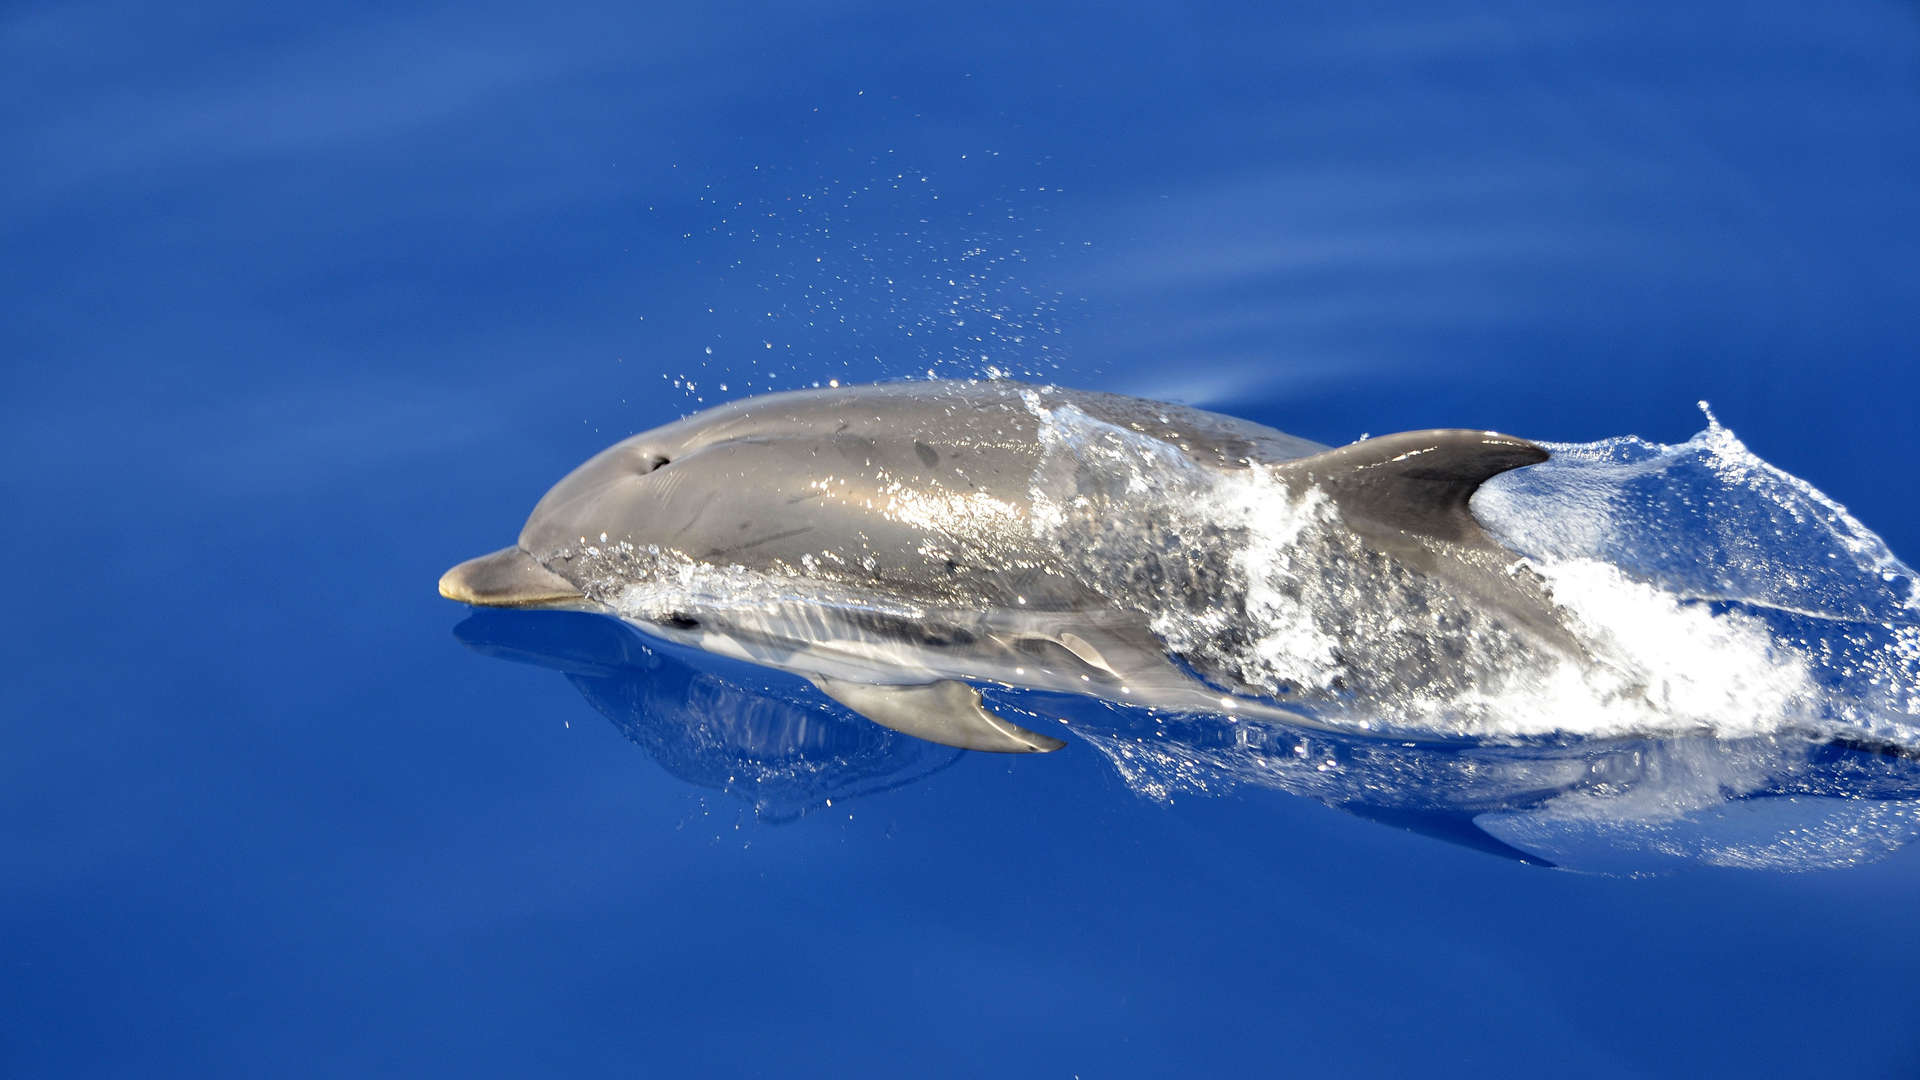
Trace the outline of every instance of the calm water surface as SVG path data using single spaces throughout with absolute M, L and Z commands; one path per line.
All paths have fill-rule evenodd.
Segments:
M 1820 488 L 1910 560 L 1920 548 L 1912 362 L 1920 324 L 1920 8 L 1852 0 L 1835 5 L 1377 4 L 1312 12 L 1228 7 L 508 7 L 162 8 L 109 2 L 14 5 L 1 15 L 0 420 L 8 593 L 0 766 L 0 1073 L 7 1075 L 1266 1075 L 1920 1075 L 1920 863 L 1910 848 L 1849 868 L 1782 874 L 1689 862 L 1644 879 L 1548 869 L 1259 786 L 1149 798 L 1085 741 L 1033 759 L 952 753 L 822 714 L 796 730 L 742 667 L 703 667 L 596 620 L 538 625 L 471 616 L 433 594 L 445 566 L 507 542 L 545 487 L 601 445 L 714 402 L 822 381 L 999 372 L 1215 407 L 1327 443 L 1418 427 L 1475 425 L 1571 444 L 1631 433 L 1674 445 L 1701 429 L 1700 399 L 1759 456 Z

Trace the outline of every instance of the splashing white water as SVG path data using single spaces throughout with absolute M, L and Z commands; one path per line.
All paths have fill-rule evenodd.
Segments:
M 1497 477 L 1474 500 L 1475 511 L 1491 533 L 1519 553 L 1514 575 L 1537 574 L 1582 648 L 1580 656 L 1542 647 L 1475 600 L 1367 551 L 1340 520 L 1336 505 L 1315 491 L 1297 498 L 1268 469 L 1205 470 L 1163 442 L 1030 396 L 1048 452 L 1033 487 L 1034 526 L 1050 532 L 1076 574 L 1117 602 L 1139 606 L 1168 647 L 1232 689 L 1299 707 L 1320 722 L 1363 730 L 1418 731 L 1479 737 L 1709 734 L 1733 738 L 1777 732 L 1851 731 L 1911 745 L 1920 735 L 1913 578 L 1881 541 L 1815 488 L 1759 460 L 1716 422 L 1690 442 L 1669 448 L 1631 438 L 1553 447 L 1553 461 Z
M 1496 538 L 1528 556 L 1589 632 L 1627 662 L 1662 678 L 1660 704 L 1674 715 L 1700 715 L 1712 731 L 1741 734 L 1803 724 L 1816 730 L 1847 729 L 1910 745 L 1920 733 L 1920 624 L 1913 573 L 1844 508 L 1805 482 L 1761 460 L 1708 413 L 1709 427 L 1685 443 L 1668 446 L 1625 437 L 1585 445 L 1551 445 L 1552 461 L 1490 480 L 1475 498 L 1474 511 Z

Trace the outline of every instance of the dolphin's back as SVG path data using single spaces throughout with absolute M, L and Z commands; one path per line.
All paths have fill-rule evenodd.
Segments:
M 1049 443 L 1045 429 L 1073 409 L 1095 422 L 1173 445 L 1197 465 L 1229 469 L 1292 460 L 1324 450 L 1322 445 L 1232 417 L 1114 394 L 1046 388 L 1004 381 L 898 383 L 790 392 L 725 404 L 624 440 L 582 465 L 543 497 L 521 534 L 521 548 L 573 579 L 584 567 L 557 565 L 553 554 L 588 546 L 601 534 L 670 548 L 702 562 L 758 569 L 803 566 L 811 573 L 861 582 L 910 596 L 1055 609 L 1082 607 L 1086 590 L 1060 573 L 1058 555 L 1036 537 L 1029 521 L 1036 477 Z
M 903 382 L 786 392 L 753 398 L 710 409 L 626 440 L 611 451 L 648 449 L 653 457 L 664 457 L 739 438 L 771 439 L 830 436 L 879 440 L 917 439 L 929 446 L 990 446 L 1001 453 L 1030 457 L 1036 445 L 1041 411 L 1070 405 L 1095 420 L 1174 444 L 1201 464 L 1232 468 L 1291 460 L 1326 450 L 1327 446 L 1242 419 L 1188 407 L 1110 393 L 1035 386 L 1011 381 L 951 381 L 943 382 Z
M 1199 463 L 1224 468 L 1238 468 L 1256 464 L 1272 464 L 1310 456 L 1327 450 L 1328 446 L 1238 418 L 1188 407 L 1102 392 L 1054 390 L 1042 399 L 1051 404 L 1068 403 L 1098 421 L 1174 444 Z

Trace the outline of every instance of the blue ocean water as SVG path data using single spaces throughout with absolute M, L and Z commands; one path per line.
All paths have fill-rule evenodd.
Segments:
M 1920 317 L 1920 9 L 1851 1 L 1833 6 L 1379 3 L 1317 10 L 1241 6 L 347 7 L 16 5 L 0 16 L 1 423 L 12 617 L 4 634 L 0 1072 L 8 1076 L 469 1074 L 820 1075 L 1496 1075 L 1917 1075 L 1920 864 L 1905 843 L 1910 761 L 1865 748 L 1764 775 L 1741 815 L 1700 828 L 1517 814 L 1449 834 L 1429 811 L 1461 772 L 1369 802 L 1304 775 L 1266 785 L 1201 773 L 1076 741 L 1049 756 L 958 754 L 826 711 L 798 712 L 764 669 L 713 663 L 590 615 L 468 613 L 433 593 L 448 564 L 509 542 L 541 491 L 614 439 L 726 399 L 838 380 L 999 374 L 1195 403 L 1328 443 L 1434 425 L 1496 428 L 1554 443 L 1585 480 L 1636 493 L 1631 532 L 1530 528 L 1509 538 L 1536 558 L 1622 560 L 1706 605 L 1823 641 L 1837 613 L 1900 633 L 1887 602 L 1905 579 L 1801 572 L 1843 528 L 1809 496 L 1793 535 L 1739 548 L 1778 505 L 1727 496 L 1663 504 L 1662 468 L 1724 432 L 1908 559 L 1918 552 L 1911 359 Z M 1366 792 L 1406 762 L 1368 742 L 1311 746 Z M 1717 780 L 1685 743 L 1619 746 L 1603 763 Z M 1529 778 L 1551 752 L 1463 748 L 1471 774 Z M 1827 868 L 1736 857 L 1817 825 Z M 1838 803 L 1896 813 L 1807 819 L 1777 810 Z M 1544 496 L 1516 479 L 1483 514 Z M 1910 691 L 1896 664 L 1859 684 Z

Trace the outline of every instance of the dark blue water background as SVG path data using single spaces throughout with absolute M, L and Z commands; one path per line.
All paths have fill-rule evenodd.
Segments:
M 1913 362 L 1920 298 L 1920 8 L 1888 0 L 1826 4 L 1387 3 L 1298 8 L 1175 5 L 331 7 L 16 3 L 0 15 L 0 437 L 7 605 L 0 690 L 0 1075 L 102 1075 L 1920 1075 L 1920 865 L 1911 849 L 1858 868 L 1790 875 L 1700 867 L 1646 880 L 1543 870 L 1264 790 L 1160 802 L 1138 796 L 1086 745 L 1028 759 L 924 751 L 881 762 L 831 809 L 773 797 L 761 812 L 648 732 L 621 731 L 555 672 L 479 656 L 433 581 L 451 562 L 508 543 L 539 493 L 591 451 L 704 404 L 817 381 L 996 370 L 1192 402 L 1337 444 L 1363 433 L 1466 424 L 1566 442 L 1630 433 L 1676 443 L 1700 428 L 1701 397 L 1763 458 L 1814 483 L 1910 558 L 1920 550 Z

